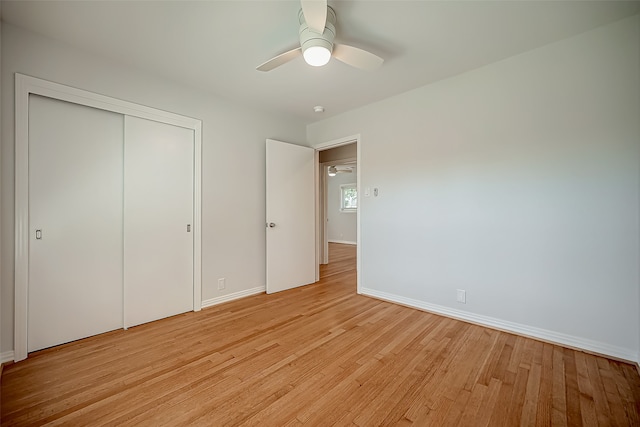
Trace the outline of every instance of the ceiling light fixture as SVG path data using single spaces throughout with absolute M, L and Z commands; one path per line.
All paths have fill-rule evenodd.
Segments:
M 315 113 L 323 113 L 325 110 L 323 106 L 317 105 L 319 106 L 315 106 L 313 109 Z
M 325 23 L 324 30 L 320 33 L 314 31 L 310 29 L 304 17 L 302 9 L 299 13 L 299 20 L 300 24 L 299 31 L 299 36 L 302 54 L 306 63 L 312 66 L 318 67 L 326 65 L 331 58 L 333 47 L 333 42 L 335 35 L 335 13 L 332 8 L 327 7 L 327 18 Z
M 333 165 L 328 167 L 327 172 L 328 170 L 328 175 L 332 177 L 337 175 L 339 173 L 352 173 L 353 171 L 353 167 L 351 166 L 344 165 L 340 165 L 341 169 L 338 169 L 337 166 Z
M 334 9 L 327 5 L 327 0 L 301 0 L 302 9 L 298 13 L 299 28 L 298 32 L 300 47 L 289 50 L 278 55 L 260 65 L 256 69 L 263 72 L 269 71 L 299 57 L 303 56 L 306 63 L 316 67 L 320 67 L 328 63 L 332 57 L 350 66 L 364 70 L 374 70 L 381 66 L 384 60 L 376 55 L 359 48 L 334 42 L 336 34 L 336 15 Z
M 317 67 L 326 65 L 329 61 L 331 57 L 331 51 L 323 46 L 310 46 L 303 52 L 303 56 L 305 60 L 309 65 Z

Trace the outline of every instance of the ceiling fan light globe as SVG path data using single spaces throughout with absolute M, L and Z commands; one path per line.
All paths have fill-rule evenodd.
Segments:
M 326 65 L 329 61 L 331 57 L 331 51 L 323 46 L 311 46 L 303 51 L 303 56 L 307 64 L 318 67 Z

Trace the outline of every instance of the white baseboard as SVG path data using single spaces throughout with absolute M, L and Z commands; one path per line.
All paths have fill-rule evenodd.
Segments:
M 204 308 L 209 307 L 223 303 L 231 301 L 245 297 L 265 292 L 266 290 L 265 286 L 261 286 L 249 289 L 222 296 L 209 299 L 202 301 L 201 307 Z
M 357 242 L 352 241 L 336 240 L 329 239 L 328 242 L 331 243 L 345 244 L 352 245 L 357 245 Z
M 6 351 L 8 352 L 4 352 L 0 353 L 0 363 L 14 362 L 14 351 Z
M 361 294 L 445 316 L 492 328 L 546 341 L 577 349 L 583 350 L 635 363 L 640 362 L 640 355 L 633 350 L 574 336 L 490 317 L 467 312 L 396 295 L 367 288 L 361 288 Z

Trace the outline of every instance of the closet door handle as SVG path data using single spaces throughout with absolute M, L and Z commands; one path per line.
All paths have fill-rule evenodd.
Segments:
M 187 230 L 185 231 L 190 232 L 191 230 L 191 225 L 189 224 L 187 224 Z
M 41 229 L 37 229 L 35 232 L 35 237 L 37 240 L 41 240 L 42 238 L 42 231 Z

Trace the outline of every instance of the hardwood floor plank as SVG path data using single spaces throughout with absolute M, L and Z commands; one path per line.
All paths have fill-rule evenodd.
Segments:
M 621 425 L 620 423 L 614 420 L 622 420 L 626 419 L 626 416 L 621 398 L 617 391 L 617 387 L 608 362 L 603 359 L 602 362 L 598 359 L 598 364 L 600 368 L 600 373 L 607 400 L 611 413 L 611 420 L 614 421 L 612 425 Z
M 463 412 L 463 415 L 459 423 L 459 426 L 464 427 L 473 427 L 477 425 L 478 414 L 483 404 L 488 387 L 481 384 L 476 384 L 472 389 L 467 405 Z
M 596 408 L 598 421 L 598 425 L 603 426 L 610 426 L 611 411 L 608 404 L 608 401 L 600 375 L 598 364 L 595 358 L 587 358 L 587 367 L 590 381 L 593 386 L 594 394 L 593 392 L 593 397 Z
M 564 363 L 564 356 L 561 348 L 557 346 L 553 346 L 552 359 L 552 387 L 551 412 L 552 425 L 567 426 L 566 389 L 566 385 L 565 381 L 566 375 Z
M 509 403 L 514 392 L 514 387 L 516 374 L 510 372 L 506 372 L 503 379 L 500 380 L 500 391 L 498 396 L 498 400 L 500 403 L 496 408 L 493 413 L 490 420 L 490 425 L 499 425 L 506 421 L 509 411 Z
M 522 408 L 522 414 L 520 420 L 520 426 L 536 426 L 536 415 L 538 403 L 540 382 L 541 382 L 541 365 L 537 364 L 530 365 L 530 367 L 526 387 L 524 401 Z
M 425 354 L 424 357 L 416 367 L 411 376 L 406 378 L 396 391 L 401 397 L 394 406 L 386 411 L 386 417 L 380 424 L 387 425 L 404 419 L 409 420 L 414 419 L 413 410 L 419 409 L 424 405 L 425 401 L 421 396 L 422 391 L 424 390 L 441 368 L 445 358 L 440 356 L 445 349 L 447 341 L 440 341 L 429 346 L 429 354 Z
M 528 382 L 529 370 L 524 368 L 519 367 L 517 370 L 513 391 L 510 402 L 508 406 L 508 410 L 506 418 L 508 425 L 518 426 L 521 424 L 522 410 L 525 400 L 527 388 L 526 387 Z
M 553 346 L 547 343 L 543 343 L 541 352 L 538 358 L 541 368 L 541 375 L 538 400 L 538 404 L 536 416 L 536 426 L 547 426 L 551 425 L 552 415 L 552 359 Z
M 478 382 L 484 385 L 488 386 L 493 376 L 493 374 L 499 362 L 502 352 L 502 350 L 509 335 L 507 334 L 498 333 L 491 349 L 487 355 L 486 359 L 483 362 L 483 367 Z
M 578 375 L 578 385 L 580 392 L 580 401 L 582 424 L 588 426 L 596 426 L 598 425 L 595 401 L 594 402 L 593 393 L 594 385 L 590 382 L 587 364 L 587 355 L 583 353 L 575 353 L 576 366 Z
M 453 401 L 443 396 L 434 403 L 434 405 L 429 407 L 429 411 L 424 414 L 424 416 L 419 416 L 416 420 L 415 425 L 422 426 L 441 426 L 445 425 L 444 422 L 450 410 L 454 403 Z
M 492 378 L 489 383 L 483 404 L 477 414 L 477 426 L 488 426 L 496 408 L 500 406 L 499 397 L 501 386 L 501 381 L 494 378 Z
M 625 409 L 630 425 L 640 425 L 640 377 L 634 366 L 626 364 L 614 364 L 614 367 L 624 375 L 625 380 L 622 380 L 622 376 L 617 377 L 621 380 L 618 385 L 618 389 L 625 389 L 624 395 Z
M 27 360 L 2 367 L 0 403 L 2 425 L 149 425 L 158 426 L 201 425 L 290 426 L 311 425 L 487 426 L 586 425 L 640 426 L 640 375 L 632 365 L 447 318 L 356 294 L 355 246 L 331 244 L 329 265 L 321 267 L 321 282 L 271 295 L 261 294 L 120 331 L 115 331 L 30 354 Z

